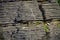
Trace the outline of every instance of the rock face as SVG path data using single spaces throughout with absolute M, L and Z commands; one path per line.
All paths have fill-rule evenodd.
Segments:
M 45 11 L 45 15 L 48 20 L 49 18 L 56 19 L 60 19 L 60 6 L 53 0 L 52 3 L 49 3 L 47 2 L 42 5 Z
M 0 23 L 4 22 L 5 23 L 13 23 L 14 19 L 17 18 L 17 20 L 41 20 L 42 19 L 42 15 L 40 14 L 42 14 L 39 9 L 38 6 L 39 5 L 35 2 L 33 1 L 21 1 L 17 2 L 8 2 L 4 3 L 6 2 L 0 3 L 1 6 L 0 9 L 1 10 L 0 13 L 1 16 L 0 17 L 1 21 L 0 19 Z
M 2 25 L 3 26 L 5 26 L 1 28 L 3 28 L 3 35 L 5 40 L 39 40 L 43 38 L 41 37 L 45 35 L 42 34 L 45 34 L 44 30 L 43 30 L 41 25 L 38 25 L 38 27 L 34 24 L 32 25 L 31 23 L 29 28 L 29 26 L 26 26 L 26 24 L 15 24 L 15 25 L 14 27 L 11 23 L 14 23 L 14 20 L 17 19 L 18 21 L 21 20 L 41 20 L 42 18 L 42 14 L 39 9 L 38 7 L 38 3 L 33 1 L 17 1 L 13 2 L 4 2 L 0 3 L 1 6 L 0 9 L 1 10 L 0 13 L 1 16 L 0 17 L 1 20 L 0 21 L 1 25 L 3 22 L 4 25 L 4 23 L 8 23 L 10 24 L 6 24 L 7 26 Z M 34 25 L 34 26 L 33 27 L 33 25 Z M 30 27 L 31 27 L 31 28 L 30 29 Z
M 32 24 L 34 25 L 30 24 L 30 26 L 24 26 L 27 24 L 20 25 L 22 24 L 16 24 L 16 26 L 13 26 L 11 25 L 7 27 L 3 27 L 3 35 L 5 40 L 38 40 L 42 40 L 42 38 L 45 34 L 45 33 L 42 27 L 43 26 L 42 22 L 40 25 Z M 31 27 L 31 25 L 32 25 L 32 26 Z M 10 39 L 8 39 L 8 38 L 9 38 Z
M 4 38 L 4 40 L 60 40 L 60 30 L 55 23 L 55 26 L 53 23 L 49 23 L 48 26 L 50 30 L 50 33 L 47 37 L 46 33 L 43 28 L 44 25 L 43 22 L 39 21 L 29 21 L 29 24 L 28 25 L 25 23 L 22 24 L 22 23 L 11 24 L 14 23 L 15 18 L 17 21 L 24 20 L 28 21 L 29 20 L 42 20 L 42 11 L 41 13 L 38 7 L 38 3 L 35 1 L 21 1 L 9 0 L 8 1 L 11 1 L 6 3 L 7 0 L 5 0 L 4 1 L 6 2 L 2 2 L 3 3 L 0 3 L 0 27 L 1 27 L 0 32 L 1 32 L 0 37 L 1 35 L 2 34 Z M 54 3 L 50 3 L 46 2 L 45 4 L 42 4 L 43 10 L 44 8 L 46 18 L 48 19 L 52 18 L 55 19 L 59 19 L 60 18 L 60 12 L 59 14 L 60 10 L 59 5 L 58 7 L 56 3 L 52 1 Z M 16 2 L 10 2 L 13 1 L 14 1 Z M 3 25 L 1 25 L 2 24 L 3 22 Z M 8 23 L 10 24 L 5 24 Z M 58 15 L 59 17 L 57 17 Z M 3 1 L 3 0 L 1 0 L 2 1 Z M 1 40 L 1 39 L 0 38 L 0 40 Z M 2 30 L 2 32 L 1 31 Z M 2 33 L 3 32 L 3 34 Z

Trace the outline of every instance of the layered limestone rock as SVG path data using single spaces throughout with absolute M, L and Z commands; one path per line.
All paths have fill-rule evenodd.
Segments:
M 39 9 L 37 2 L 31 1 L 17 1 L 13 2 L 4 2 L 0 3 L 1 6 L 0 9 L 1 10 L 0 13 L 1 16 L 0 17 L 1 21 L 0 19 L 0 23 L 13 23 L 15 19 L 15 17 L 18 21 L 21 20 L 42 20 L 42 14 Z
M 38 40 L 42 40 L 42 38 L 45 34 L 45 33 L 42 27 L 43 25 L 43 23 L 42 23 L 38 25 L 37 25 L 33 23 L 34 24 L 29 24 L 29 26 L 26 26 L 26 24 L 16 24 L 16 26 L 13 26 L 11 25 L 7 27 L 3 27 L 3 35 L 5 40 Z M 9 38 L 10 39 L 8 39 L 8 38 Z
M 0 13 L 1 16 L 0 17 L 1 21 L 0 19 L 0 24 L 2 24 L 2 23 L 7 25 L 3 25 L 1 26 L 3 30 L 3 32 L 4 40 L 38 40 L 42 39 L 42 38 L 45 34 L 45 33 L 42 27 L 42 23 L 41 25 L 36 25 L 35 22 L 33 23 L 34 22 L 30 23 L 27 27 L 27 24 L 23 24 L 19 23 L 18 25 L 18 23 L 14 25 L 10 24 L 12 23 L 14 23 L 15 18 L 17 21 L 24 20 L 42 20 L 42 14 L 39 9 L 38 4 L 37 2 L 33 1 L 16 1 L 14 2 L 4 2 L 0 3 L 1 6 L 0 9 L 1 10 Z M 9 24 L 5 24 L 8 23 L 9 23 Z
M 13 2 L 9 1 L 11 2 L 4 2 L 0 3 L 0 26 L 1 28 L 0 32 L 2 30 L 4 38 L 4 40 L 60 40 L 60 36 L 59 33 L 60 35 L 60 30 L 57 26 L 57 25 L 53 23 L 48 23 L 51 25 L 48 25 L 48 26 L 50 30 L 49 32 L 51 33 L 47 36 L 46 33 L 43 28 L 44 25 L 43 22 L 39 21 L 35 22 L 37 21 L 32 22 L 34 21 L 30 21 L 28 25 L 26 24 L 17 23 L 14 25 L 10 23 L 14 23 L 15 18 L 17 21 L 24 20 L 28 20 L 26 21 L 31 20 L 42 20 L 42 14 L 39 9 L 38 6 L 37 2 L 33 1 L 17 1 Z M 51 3 L 46 2 L 45 4 L 42 4 L 44 11 L 45 9 L 45 14 L 47 19 L 54 18 L 52 19 L 59 18 L 60 18 L 60 17 L 57 17 L 56 16 L 58 16 L 58 13 L 60 16 L 59 11 L 60 11 L 59 6 L 56 5 L 55 2 Z M 2 23 L 6 25 L 1 25 Z M 9 23 L 10 24 L 5 24 L 5 23 Z M 54 16 L 55 16 L 56 17 L 52 17 Z M 55 9 L 56 9 L 56 10 L 55 11 Z M 56 14 L 55 15 L 55 13 L 56 13 Z M 0 33 L 0 35 L 1 35 L 1 34 Z M 48 37 L 49 36 L 51 37 Z
M 43 7 L 45 11 L 45 15 L 48 20 L 49 18 L 56 19 L 60 19 L 60 7 L 56 1 L 54 0 L 52 0 L 51 3 L 45 2 L 47 3 L 42 4 Z

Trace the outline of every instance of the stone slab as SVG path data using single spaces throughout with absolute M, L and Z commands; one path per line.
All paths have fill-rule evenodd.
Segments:
M 45 11 L 45 15 L 47 19 L 51 19 L 49 18 L 56 19 L 60 19 L 60 6 L 58 5 L 56 4 L 58 3 L 45 3 L 47 4 L 43 4 L 43 7 Z
M 1 9 L 0 13 L 1 17 L 2 17 L 4 18 L 0 18 L 2 21 L 5 17 L 6 20 L 3 21 L 10 22 L 11 23 L 12 22 L 16 19 L 15 18 L 19 21 L 20 20 L 42 20 L 42 14 L 39 9 L 38 4 L 37 2 L 31 1 L 17 1 L 15 2 L 8 2 L 4 3 L 6 2 L 0 3 L 2 7 L 0 7 L 0 11 Z M 3 13 L 3 14 L 2 15 L 2 13 Z M 19 17 L 18 18 L 18 16 L 19 16 Z M 0 20 L 0 22 L 1 22 L 1 21 Z

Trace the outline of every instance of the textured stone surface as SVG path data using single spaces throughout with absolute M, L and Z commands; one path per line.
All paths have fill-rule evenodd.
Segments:
M 8 2 L 4 3 L 6 2 L 0 3 L 0 5 L 3 7 L 0 7 L 0 11 L 1 9 L 0 14 L 1 15 L 0 18 L 1 19 L 0 22 L 4 22 L 13 23 L 14 19 L 17 18 L 17 20 L 41 20 L 42 18 L 42 16 L 40 10 L 39 10 L 37 2 L 31 1 L 21 1 L 17 2 Z
M 10 23 L 8 26 L 5 27 L 2 27 L 3 28 L 3 35 L 5 40 L 59 40 L 60 39 L 60 30 L 54 22 L 49 23 L 50 25 L 47 26 L 49 27 L 50 31 L 49 37 L 46 36 L 46 34 L 43 28 L 43 23 L 41 22 L 39 25 L 34 24 L 34 22 L 30 24 L 29 25 L 28 27 L 26 24 L 16 24 L 16 26 L 12 26 Z M 46 37 L 47 37 L 47 38 Z M 8 39 L 9 38 L 9 39 Z
M 25 26 L 25 24 L 22 25 L 22 24 L 16 24 L 16 26 L 13 26 L 12 25 L 10 26 L 8 25 L 8 27 L 3 27 L 3 36 L 4 36 L 5 40 L 42 40 L 42 37 L 45 35 L 45 32 L 44 31 L 43 28 L 42 28 L 43 24 L 41 23 L 42 24 L 36 25 L 36 24 L 33 24 L 33 25 L 31 24 L 29 26 Z M 8 38 L 10 38 L 8 39 Z M 23 25 L 24 25 L 24 26 Z M 32 26 L 31 26 L 32 25 Z
M 58 4 L 54 2 L 50 3 L 46 2 L 44 5 L 43 3 L 43 7 L 45 11 L 45 15 L 47 18 L 48 20 L 49 18 L 56 19 L 60 19 L 60 6 L 58 6 Z
M 47 36 L 45 31 L 44 31 L 43 27 L 44 25 L 43 22 L 40 22 L 40 21 L 38 22 L 38 24 L 36 23 L 36 21 L 33 22 L 33 21 L 32 22 L 29 22 L 28 26 L 27 24 L 21 24 L 21 23 L 18 23 L 14 25 L 10 23 L 13 23 L 14 19 L 16 18 L 18 21 L 22 19 L 22 20 L 39 20 L 42 19 L 42 15 L 41 15 L 41 12 L 39 11 L 39 9 L 38 9 L 38 4 L 36 2 L 33 2 L 33 1 L 19 1 L 19 2 L 18 1 L 17 2 L 6 2 L 6 3 L 3 2 L 3 3 L 0 3 L 0 23 L 9 23 L 9 24 L 5 24 L 5 25 L 0 25 L 1 28 L 0 28 L 0 32 L 1 32 L 1 29 L 3 33 L 3 36 L 4 36 L 4 40 L 60 40 L 60 29 L 57 27 L 57 25 L 52 22 L 51 23 L 49 23 L 50 25 L 47 26 L 49 27 L 50 30 L 50 34 Z M 49 3 L 48 4 L 46 3 L 46 4 L 43 4 L 44 11 L 45 10 L 46 14 L 45 14 L 48 20 L 49 18 L 53 18 L 54 19 L 57 16 L 60 15 L 59 12 L 60 12 L 60 9 L 59 6 L 57 7 L 55 3 Z M 55 13 L 59 13 L 57 15 Z M 55 17 L 52 17 L 52 16 L 55 16 Z M 50 36 L 49 38 L 48 36 Z M 55 10 L 55 9 L 57 9 Z M 54 13 L 54 12 L 56 12 Z M 58 18 L 58 17 L 57 17 Z M 59 18 L 60 18 L 60 17 Z M 0 34 L 1 35 L 1 34 Z

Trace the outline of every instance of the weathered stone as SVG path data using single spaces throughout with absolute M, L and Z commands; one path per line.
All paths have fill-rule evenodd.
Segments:
M 3 2 L 3 3 L 1 4 L 2 7 L 0 7 L 0 9 L 3 9 L 0 12 L 0 14 L 3 13 L 3 15 L 0 16 L 4 18 L 1 18 L 1 20 L 5 18 L 6 20 L 3 21 L 8 22 L 8 23 L 13 23 L 13 21 L 15 20 L 15 17 L 17 20 L 42 20 L 42 16 L 40 10 L 39 11 L 38 4 L 35 2 L 34 1 L 20 1 L 18 2 L 18 1 L 17 2 L 6 2 L 6 3 Z M 4 7 L 2 8 L 2 7 Z M 18 17 L 19 16 L 19 17 Z
M 57 6 L 59 5 L 55 2 L 51 2 L 53 3 L 47 3 L 43 4 L 43 7 L 45 11 L 45 15 L 47 19 L 51 19 L 49 18 L 56 19 L 60 19 L 60 6 Z

